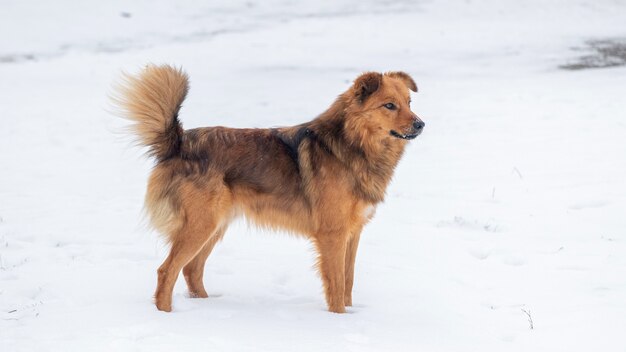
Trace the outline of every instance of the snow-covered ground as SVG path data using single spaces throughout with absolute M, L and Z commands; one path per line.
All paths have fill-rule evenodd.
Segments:
M 84 2 L 4 0 L 0 8 L 0 351 L 626 351 L 626 67 L 566 71 L 560 67 L 590 53 L 586 41 L 626 39 L 626 3 L 614 0 L 536 1 L 283 1 L 121 1 Z M 152 303 L 157 269 L 168 251 L 157 235 L 146 230 L 141 218 L 142 202 L 150 162 L 118 132 L 125 123 L 108 113 L 107 97 L 121 70 L 135 72 L 146 62 L 181 64 L 190 75 L 192 88 L 181 115 L 185 127 L 216 125 L 264 127 L 295 124 L 315 117 L 364 70 L 404 70 L 413 75 L 421 91 L 413 96 L 413 109 L 426 123 L 426 132 L 410 145 L 374 221 L 365 229 L 357 259 L 354 305 L 344 316 L 326 312 L 319 278 L 314 274 L 312 247 L 304 240 L 235 225 L 207 262 L 205 280 L 210 299 L 188 299 L 183 281 L 175 287 L 174 313 L 159 313 Z

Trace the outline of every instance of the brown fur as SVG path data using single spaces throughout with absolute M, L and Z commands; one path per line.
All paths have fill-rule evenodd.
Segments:
M 188 90 L 187 76 L 180 70 L 167 66 L 149 66 L 137 77 L 127 76 L 116 102 L 126 117 L 135 122 L 134 129 L 140 143 L 149 147 L 149 153 L 158 160 L 149 180 L 146 198 L 146 207 L 153 226 L 167 238 L 171 245 L 170 254 L 158 270 L 158 284 L 155 296 L 157 309 L 170 312 L 173 286 L 182 269 L 192 297 L 207 297 L 202 280 L 205 261 L 234 218 L 242 216 L 263 227 L 285 230 L 306 236 L 314 243 L 319 254 L 318 265 L 324 286 L 329 311 L 341 313 L 352 304 L 352 291 L 355 257 L 362 228 L 371 219 L 376 205 L 382 201 L 394 170 L 403 153 L 407 141 L 421 132 L 423 124 L 410 109 L 409 89 L 416 91 L 417 87 L 409 75 L 403 72 L 365 73 L 323 113 L 315 119 L 297 126 L 272 129 L 240 129 L 212 127 L 183 130 L 178 120 L 178 112 Z M 384 106 L 388 103 L 394 103 L 395 109 Z

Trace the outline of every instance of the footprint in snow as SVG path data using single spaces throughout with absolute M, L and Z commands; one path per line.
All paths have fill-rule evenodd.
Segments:
M 507 265 L 514 266 L 521 266 L 525 264 L 526 264 L 526 260 L 520 257 L 514 256 L 508 256 L 503 259 L 503 263 Z
M 569 206 L 570 211 L 571 210 L 580 210 L 590 208 L 600 208 L 605 206 L 609 204 L 609 202 L 608 201 L 598 200 L 590 200 L 592 201 L 579 202 Z
M 482 248 L 474 248 L 468 250 L 469 254 L 476 259 L 480 260 L 484 260 L 488 258 L 490 255 L 490 250 Z

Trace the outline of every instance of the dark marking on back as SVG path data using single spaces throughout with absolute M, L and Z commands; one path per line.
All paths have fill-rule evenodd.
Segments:
M 298 150 L 300 145 L 304 139 L 313 136 L 313 131 L 306 126 L 301 126 L 296 132 L 293 136 L 289 136 L 283 132 L 282 132 L 277 129 L 271 129 L 271 135 L 277 138 L 285 148 L 285 151 L 289 156 L 295 163 L 299 169 L 299 154 Z

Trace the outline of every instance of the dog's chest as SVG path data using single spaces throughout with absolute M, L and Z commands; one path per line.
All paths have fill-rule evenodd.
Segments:
M 365 206 L 362 211 L 362 216 L 365 221 L 368 221 L 372 219 L 375 214 L 376 210 L 376 206 L 372 204 L 369 204 Z

